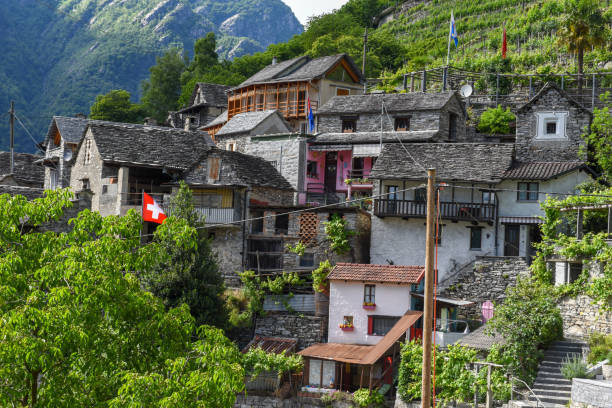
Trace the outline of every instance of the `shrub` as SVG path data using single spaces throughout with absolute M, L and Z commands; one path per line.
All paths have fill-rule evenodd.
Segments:
M 509 108 L 503 109 L 499 104 L 497 108 L 489 108 L 481 115 L 479 124 L 478 125 L 478 130 L 483 133 L 500 134 L 508 134 L 510 131 L 510 123 L 516 119 L 515 115 L 511 112 Z
M 588 357 L 588 363 L 595 364 L 609 357 L 612 352 L 612 334 L 606 335 L 599 333 L 592 333 L 589 339 L 589 345 L 590 351 Z
M 356 405 L 360 407 L 367 407 L 371 406 L 376 407 L 384 405 L 384 398 L 381 394 L 376 391 L 371 391 L 367 389 L 363 388 L 358 390 L 353 393 L 353 400 Z
M 561 369 L 561 373 L 565 378 L 570 380 L 573 378 L 592 378 L 592 375 L 587 374 L 587 365 L 578 354 L 575 354 L 570 357 L 564 359 Z

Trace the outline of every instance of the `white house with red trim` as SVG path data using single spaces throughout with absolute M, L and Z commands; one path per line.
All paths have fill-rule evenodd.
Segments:
M 380 340 L 411 307 L 411 285 L 418 285 L 424 276 L 424 266 L 377 265 L 338 263 L 329 276 L 330 290 L 328 339 L 329 343 L 342 343 L 372 345 L 377 344 Z

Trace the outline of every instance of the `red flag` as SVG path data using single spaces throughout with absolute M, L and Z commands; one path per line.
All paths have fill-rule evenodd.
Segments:
M 148 194 L 143 192 L 143 199 L 142 216 L 144 221 L 155 222 L 155 223 L 162 224 L 167 217 L 166 216 L 163 210 L 153 198 Z
M 503 34 L 502 53 L 502 58 L 506 58 L 507 50 L 507 41 L 506 30 L 504 26 L 503 30 Z

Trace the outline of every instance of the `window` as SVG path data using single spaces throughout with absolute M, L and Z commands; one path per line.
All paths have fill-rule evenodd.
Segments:
M 318 178 L 318 163 L 315 161 L 308 160 L 310 161 L 307 161 L 307 177 L 312 178 Z
M 456 140 L 457 136 L 457 115 L 452 113 L 449 113 L 449 140 L 453 141 Z
M 336 91 L 336 95 L 339 96 L 346 96 L 350 94 L 350 90 L 345 88 L 337 88 Z
M 352 162 L 352 166 L 351 177 L 358 178 L 362 178 L 367 176 L 364 172 L 365 163 L 363 157 L 353 157 Z
M 386 335 L 397 322 L 401 317 L 385 316 L 368 316 L 368 334 L 372 335 L 381 336 Z
M 478 227 L 471 227 L 470 230 L 470 249 L 473 250 L 481 250 L 482 248 L 482 228 Z
M 583 268 L 583 264 L 580 262 L 555 262 L 550 269 L 554 272 L 555 281 L 555 285 L 559 285 L 572 283 L 576 281 L 580 276 L 582 272 Z
M 256 234 L 263 233 L 264 229 L 264 212 L 262 211 L 252 211 L 250 217 L 252 219 L 251 224 L 251 232 L 252 234 Z
M 399 198 L 399 194 L 398 193 L 399 188 L 398 186 L 388 185 L 387 187 L 386 185 L 387 195 L 387 199 L 392 200 L 396 200 Z
M 85 190 L 89 190 L 90 188 L 90 183 L 89 179 L 85 178 L 83 179 L 82 180 L 82 189 Z
M 482 203 L 491 203 L 491 204 L 495 203 L 495 193 L 492 191 L 482 191 Z
M 538 183 L 529 182 L 519 182 L 518 184 L 517 201 L 537 201 L 538 197 L 539 185 Z
M 50 172 L 49 189 L 54 190 L 59 187 L 58 178 L 59 180 L 58 174 L 58 170 L 56 169 L 50 169 Z
M 356 120 L 354 119 L 343 119 L 342 122 L 342 132 L 345 133 L 352 133 L 356 132 Z
M 415 190 L 415 201 L 424 202 L 427 200 L 427 193 L 426 188 L 420 188 Z
M 538 112 L 535 114 L 537 119 L 537 124 L 536 139 L 563 139 L 567 138 L 566 133 L 566 123 L 569 112 L 555 112 L 550 111 L 546 112 Z
M 226 150 L 230 151 L 234 151 L 236 150 L 236 146 L 235 143 L 231 142 L 226 144 Z
M 572 283 L 577 280 L 581 273 L 582 273 L 582 269 L 583 267 L 582 263 L 569 263 L 568 270 L 568 274 L 567 283 Z
M 397 131 L 408 131 L 410 128 L 410 118 L 408 117 L 398 117 L 400 118 L 395 118 L 394 125 L 394 130 Z
M 314 253 L 304 253 L 303 255 L 299 257 L 299 266 L 302 267 L 313 267 L 315 263 L 314 260 Z
M 343 319 L 342 326 L 345 327 L 353 327 L 353 316 L 344 316 Z
M 102 188 L 102 194 L 107 194 L 108 192 L 108 185 L 103 185 Z
M 364 304 L 375 305 L 375 290 L 376 286 L 374 285 L 364 285 L 364 297 L 363 302 Z
M 275 234 L 288 234 L 289 218 L 288 214 L 282 214 L 280 215 L 276 215 L 275 220 Z

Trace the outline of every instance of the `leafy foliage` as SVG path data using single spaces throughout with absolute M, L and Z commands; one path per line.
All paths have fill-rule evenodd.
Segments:
M 98 95 L 95 102 L 90 109 L 90 119 L 129 123 L 141 123 L 145 117 L 146 113 L 141 105 L 131 102 L 131 96 L 129 92 L 124 90 L 112 90 L 104 95 Z
M 319 266 L 312 272 L 313 282 L 313 289 L 318 292 L 322 292 L 326 290 L 327 286 L 326 283 L 327 277 L 333 268 L 329 260 L 325 260 L 320 262 Z
M 607 358 L 612 351 L 612 334 L 606 335 L 602 333 L 592 333 L 589 339 L 589 348 L 588 363 L 594 364 Z M 609 361 L 612 363 L 612 360 Z
M 513 374 L 526 382 L 531 382 L 535 376 L 540 355 L 539 348 L 546 345 L 562 336 L 562 321 L 560 313 L 556 305 L 556 298 L 548 286 L 540 284 L 535 278 L 519 278 L 515 287 L 509 287 L 506 292 L 506 297 L 503 303 L 497 307 L 493 318 L 487 324 L 489 334 L 500 336 L 505 340 L 504 355 L 512 359 L 509 368 Z
M 301 371 L 303 367 L 303 361 L 302 356 L 295 354 L 291 354 L 287 355 L 284 351 L 278 354 L 274 353 L 269 353 L 259 348 L 251 349 L 243 355 L 243 365 L 247 375 L 253 379 L 263 372 L 270 371 L 276 372 L 279 378 L 285 373 L 291 372 L 295 373 Z
M 166 307 L 171 308 L 176 307 L 182 304 L 187 304 L 198 326 L 205 324 L 223 327 L 228 319 L 223 298 L 224 284 L 206 231 L 203 227 L 205 222 L 200 218 L 194 207 L 192 193 L 187 185 L 182 180 L 178 192 L 171 197 L 168 213 L 171 217 L 185 221 L 186 225 L 198 230 L 195 244 L 187 248 L 176 247 L 172 238 L 159 240 L 159 244 L 167 254 L 167 258 L 152 266 L 140 276 L 147 289 L 163 300 Z
M 590 150 L 589 152 L 592 157 L 592 162 L 597 168 L 601 169 L 602 177 L 603 181 L 608 183 L 612 182 L 612 102 L 610 99 L 610 93 L 607 92 L 599 97 L 604 103 L 604 108 L 594 108 L 593 113 L 593 120 L 590 127 L 590 133 L 586 133 L 582 135 L 583 139 L 587 142 Z
M 489 108 L 481 115 L 479 124 L 477 125 L 480 132 L 495 134 L 506 134 L 510 133 L 510 123 L 516 120 L 515 114 L 511 113 L 509 108 L 503 109 L 501 105 L 496 108 Z
M 592 375 L 589 375 L 587 367 L 586 362 L 584 362 L 580 355 L 576 354 L 572 354 L 574 355 L 564 358 L 561 368 L 561 373 L 565 378 L 570 380 L 574 378 L 592 378 Z
M 356 390 L 353 394 L 353 400 L 355 404 L 359 407 L 379 407 L 384 406 L 384 396 L 379 393 L 375 390 L 369 391 L 371 390 L 364 388 Z
M 328 241 L 330 241 L 330 249 L 340 255 L 348 253 L 351 249 L 349 239 L 350 236 L 356 235 L 354 231 L 348 229 L 346 220 L 335 213 L 331 218 L 330 221 L 324 222 L 326 236 Z

